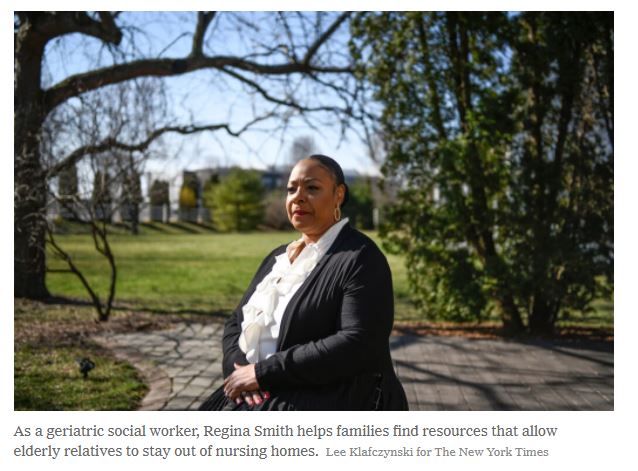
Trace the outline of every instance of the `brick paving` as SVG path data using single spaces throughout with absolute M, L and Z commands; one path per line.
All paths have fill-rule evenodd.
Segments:
M 403 335 L 391 338 L 391 349 L 397 373 L 404 386 L 411 410 L 613 410 L 614 404 L 613 397 L 614 369 L 613 344 L 589 342 L 542 341 L 526 342 L 502 340 L 479 340 L 460 337 L 447 337 Z
M 457 337 L 403 335 L 391 337 L 391 350 L 397 373 L 406 391 L 411 410 L 613 410 L 613 344 L 581 342 L 482 340 Z M 95 339 L 114 351 L 117 356 L 133 363 L 141 372 L 150 389 L 139 408 L 145 410 L 195 410 L 203 400 L 223 382 L 221 367 L 222 352 L 221 347 L 222 324 L 181 323 L 169 330 L 120 334 L 107 334 Z
M 223 382 L 221 367 L 222 354 L 221 339 L 223 324 L 180 323 L 170 330 L 103 335 L 94 339 L 111 350 L 120 358 L 129 361 L 140 370 L 149 387 L 149 392 L 142 402 L 140 410 L 195 410 L 203 400 Z

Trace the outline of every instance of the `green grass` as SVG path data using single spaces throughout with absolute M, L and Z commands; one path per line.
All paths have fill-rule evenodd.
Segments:
M 136 370 L 130 365 L 115 360 L 98 347 L 87 345 L 81 347 L 58 347 L 54 349 L 41 346 L 21 345 L 15 353 L 14 372 L 14 410 L 129 410 L 134 409 L 148 389 L 138 378 Z M 97 365 L 89 374 L 87 379 L 83 379 L 75 359 L 89 356 Z
M 563 312 L 561 317 L 557 321 L 557 326 L 562 327 L 585 326 L 595 328 L 613 328 L 614 322 L 614 313 L 613 300 L 603 299 L 597 299 L 592 302 L 591 308 L 586 312 L 577 311 L 571 310 L 567 312 Z
M 14 304 L 14 406 L 16 410 L 135 410 L 147 389 L 134 368 L 127 363 L 115 359 L 110 351 L 97 345 L 90 336 L 98 334 L 160 329 L 188 316 L 158 316 L 150 313 L 115 310 L 107 323 L 95 323 L 96 315 L 93 306 L 58 303 L 50 304 L 16 298 Z M 96 365 L 86 380 L 82 379 L 76 359 L 89 357 Z
M 110 241 L 117 263 L 118 277 L 116 297 L 117 301 L 131 303 L 136 307 L 170 311 L 181 311 L 228 312 L 235 308 L 260 262 L 274 247 L 292 240 L 295 234 L 290 233 L 221 234 L 212 233 L 200 234 L 170 234 L 112 235 Z M 70 253 L 89 281 L 104 296 L 108 287 L 108 266 L 105 259 L 95 252 L 92 240 L 86 235 L 58 236 L 59 243 Z M 47 284 L 51 292 L 58 295 L 87 298 L 86 291 L 75 276 L 71 274 L 50 273 L 47 277 Z M 49 257 L 51 268 L 65 268 L 64 262 Z
M 261 232 L 237 234 L 202 233 L 198 234 L 184 233 L 175 234 L 164 230 L 153 232 L 145 230 L 140 235 L 134 236 L 120 232 L 112 235 L 109 240 L 116 257 L 118 276 L 116 299 L 117 303 L 127 303 L 135 307 L 168 312 L 229 312 L 235 308 L 261 261 L 276 246 L 290 242 L 298 236 L 296 232 Z M 70 253 L 89 281 L 104 297 L 108 288 L 108 263 L 95 250 L 92 239 L 87 235 L 57 235 L 58 242 Z M 415 318 L 417 314 L 409 301 L 406 269 L 401 256 L 387 255 L 392 269 L 396 303 L 397 318 Z M 73 274 L 51 273 L 47 277 L 47 286 L 54 295 L 88 299 L 85 289 Z M 49 254 L 49 266 L 54 269 L 66 268 L 65 264 Z M 375 233 L 368 234 L 377 240 Z
M 261 261 L 274 247 L 291 241 L 298 236 L 296 232 L 259 232 L 236 234 L 223 234 L 211 232 L 206 226 L 186 223 L 164 224 L 142 224 L 139 236 L 130 235 L 125 226 L 111 226 L 113 233 L 109 239 L 116 257 L 118 272 L 116 302 L 129 304 L 133 309 L 148 309 L 158 312 L 227 313 L 235 308 Z M 90 281 L 104 297 L 108 284 L 108 267 L 106 261 L 95 252 L 92 239 L 86 234 L 60 234 L 57 240 L 69 251 Z M 395 297 L 395 320 L 424 320 L 410 299 L 407 270 L 402 256 L 386 254 L 392 271 Z M 597 300 L 589 313 L 571 313 L 567 319 L 561 319 L 558 325 L 586 324 L 592 326 L 613 327 L 613 300 Z M 47 277 L 47 284 L 52 294 L 88 299 L 86 291 L 73 274 L 50 273 Z M 65 223 L 64 230 L 68 232 L 86 231 L 86 226 Z M 49 263 L 51 268 L 65 268 L 64 263 L 50 256 Z M 377 243 L 381 247 L 378 235 L 374 232 L 367 232 Z

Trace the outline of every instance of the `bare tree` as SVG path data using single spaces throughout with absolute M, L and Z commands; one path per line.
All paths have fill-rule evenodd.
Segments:
M 105 213 L 100 214 L 95 211 L 101 207 L 103 212 L 104 197 L 100 198 L 97 204 L 90 200 L 78 198 L 78 195 L 62 196 L 51 194 L 52 199 L 76 220 L 83 219 L 82 213 L 88 214 L 88 222 L 96 251 L 107 260 L 110 271 L 108 293 L 103 301 L 96 289 L 89 281 L 73 258 L 56 240 L 53 225 L 44 225 L 50 247 L 54 255 L 66 263 L 68 269 L 47 269 L 48 272 L 67 273 L 75 275 L 80 281 L 89 295 L 98 315 L 98 321 L 103 322 L 109 319 L 115 298 L 117 271 L 115 257 L 108 240 L 107 220 L 103 217 Z M 108 182 L 103 182 L 100 188 L 108 188 Z
M 109 243 L 109 226 L 117 210 L 124 221 L 130 222 L 131 231 L 137 235 L 139 220 L 139 206 L 142 201 L 140 174 L 145 161 L 152 155 L 148 150 L 141 152 L 109 149 L 62 168 L 59 173 L 57 192 L 52 178 L 49 182 L 49 198 L 51 203 L 55 204 L 62 216 L 88 225 L 97 252 L 107 260 L 109 273 L 107 294 L 103 297 L 85 275 L 81 267 L 56 239 L 56 220 L 47 220 L 46 228 L 47 240 L 51 253 L 67 265 L 67 269 L 52 269 L 47 266 L 47 273 L 70 273 L 76 276 L 86 290 L 101 322 L 108 320 L 115 298 L 117 274 L 116 258 Z M 104 136 L 117 135 L 129 141 L 133 141 L 157 128 L 167 112 L 165 91 L 161 81 L 156 79 L 142 78 L 114 85 L 83 96 L 73 102 L 62 105 L 52 112 L 45 122 L 41 150 L 43 161 L 51 167 L 55 165 L 60 154 L 64 155 L 68 148 L 98 147 Z
M 65 169 L 80 162 L 88 155 L 102 155 L 108 151 L 145 152 L 156 139 L 168 133 L 190 134 L 205 131 L 224 131 L 233 136 L 238 136 L 255 124 L 272 117 L 289 119 L 296 114 L 304 117 L 313 112 L 329 113 L 346 127 L 347 120 L 362 112 L 357 106 L 358 90 L 347 57 L 347 49 L 330 46 L 340 28 L 347 22 L 349 14 L 274 13 L 264 18 L 255 18 L 253 14 L 199 12 L 190 31 L 181 31 L 166 49 L 186 36 L 191 42 L 189 52 L 177 57 L 163 57 L 164 51 L 143 55 L 137 14 L 102 12 L 17 12 L 14 17 L 14 264 L 15 296 L 37 299 L 48 296 L 45 280 L 46 199 L 48 182 Z M 73 105 L 108 87 L 145 77 L 167 77 L 185 74 L 199 70 L 209 70 L 222 79 L 239 83 L 249 95 L 270 104 L 271 108 L 255 114 L 254 118 L 235 128 L 230 122 L 211 123 L 168 123 L 140 134 L 122 135 L 122 128 L 100 128 L 99 138 L 82 143 L 47 162 L 43 158 L 41 145 L 45 134 L 45 123 L 62 105 Z M 99 51 L 95 67 L 70 75 L 45 87 L 43 77 L 43 63 L 48 46 L 74 33 L 100 41 L 103 46 Z M 225 35 L 240 28 L 245 42 L 238 51 L 231 48 L 219 54 L 225 45 Z M 317 101 L 322 94 L 312 92 L 309 87 L 317 87 L 330 92 L 340 100 L 339 105 Z

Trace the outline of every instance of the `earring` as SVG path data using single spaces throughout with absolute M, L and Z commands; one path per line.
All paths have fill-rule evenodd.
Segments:
M 334 217 L 335 221 L 339 221 L 341 218 L 341 211 L 339 206 L 337 206 L 334 211 Z

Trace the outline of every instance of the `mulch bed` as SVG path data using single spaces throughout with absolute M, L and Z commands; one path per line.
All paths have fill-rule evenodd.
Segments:
M 88 303 L 66 299 L 56 300 L 46 303 L 14 298 L 14 340 L 16 344 L 47 345 L 77 345 L 86 342 L 90 336 L 105 333 L 117 333 L 147 331 L 168 329 L 177 322 L 191 321 L 196 322 L 220 322 L 221 318 L 217 316 L 168 314 L 161 314 L 118 307 L 107 322 L 98 322 L 93 308 Z M 499 323 L 467 323 L 404 321 L 394 323 L 393 335 L 404 335 L 462 337 L 472 339 L 501 339 L 506 338 Z M 544 339 L 581 340 L 613 343 L 614 338 L 613 329 L 582 327 L 557 328 L 553 336 L 539 337 Z M 54 315 L 56 310 L 67 310 L 62 320 Z M 540 338 L 528 335 L 523 335 L 516 338 L 525 340 Z M 28 313 L 30 317 L 22 318 L 23 313 Z M 28 321 L 36 316 L 38 322 Z
M 60 303 L 46 303 L 14 298 L 14 344 L 24 344 L 44 346 L 48 345 L 62 346 L 81 345 L 87 342 L 90 336 L 101 334 L 159 330 L 170 328 L 174 324 L 185 320 L 184 316 L 174 315 L 161 315 L 120 309 L 113 311 L 110 319 L 105 322 L 99 322 L 93 308 L 84 303 L 77 305 L 68 302 Z M 65 310 L 64 316 L 60 316 L 56 311 Z M 28 313 L 27 317 L 22 315 Z
M 475 339 L 497 339 L 510 338 L 505 335 L 499 323 L 462 323 L 440 322 L 433 323 L 413 321 L 407 322 L 396 322 L 393 331 L 394 335 L 406 335 L 460 337 Z M 535 336 L 524 334 L 516 338 L 525 340 L 536 339 L 564 340 L 568 341 L 575 340 L 582 340 L 602 342 L 613 342 L 614 338 L 613 329 L 585 327 L 558 327 L 552 336 Z

